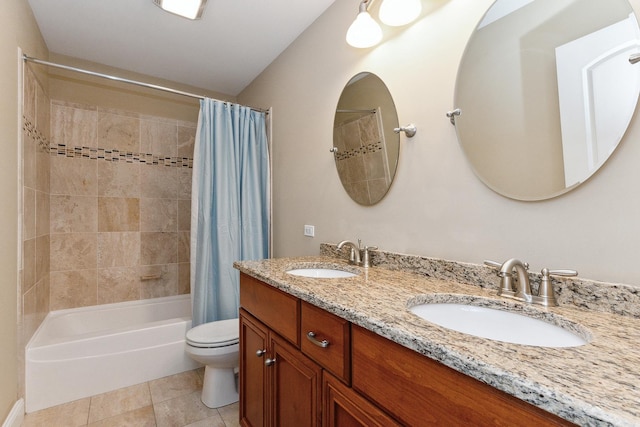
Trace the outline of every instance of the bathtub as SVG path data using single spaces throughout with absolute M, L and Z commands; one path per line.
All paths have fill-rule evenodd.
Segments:
M 63 310 L 50 312 L 27 345 L 25 355 L 25 378 L 26 412 L 30 412 L 185 371 L 201 366 L 189 358 L 184 351 L 185 335 L 191 326 L 191 303 L 189 294 L 152 299 Z

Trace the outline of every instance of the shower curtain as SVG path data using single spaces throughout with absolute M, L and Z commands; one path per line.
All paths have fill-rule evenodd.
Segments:
M 191 289 L 193 308 L 193 326 L 213 321 L 238 317 L 239 297 L 239 272 L 233 268 L 233 261 L 259 259 L 269 257 L 270 187 L 268 149 L 265 114 L 239 105 L 204 98 L 201 102 L 194 151 L 192 189 L 191 228 Z

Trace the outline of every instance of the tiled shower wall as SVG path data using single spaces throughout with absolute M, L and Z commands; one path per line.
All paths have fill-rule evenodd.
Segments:
M 337 149 L 335 155 L 336 165 L 340 178 L 345 189 L 351 196 L 360 203 L 367 205 L 377 202 L 385 195 L 391 180 L 386 155 L 386 150 L 375 113 L 354 120 L 349 121 L 334 128 L 334 145 Z
M 18 294 L 20 299 L 18 322 L 22 348 L 30 338 L 50 310 L 50 223 L 49 219 L 50 185 L 49 173 L 50 169 L 49 142 L 50 126 L 50 101 L 42 81 L 37 78 L 31 66 L 27 64 L 24 71 L 23 91 L 22 154 L 22 207 L 21 218 L 22 224 L 20 285 Z
M 53 310 L 189 293 L 189 250 L 191 171 L 196 124 L 89 105 L 80 105 L 51 100 L 50 208 L 50 309 Z

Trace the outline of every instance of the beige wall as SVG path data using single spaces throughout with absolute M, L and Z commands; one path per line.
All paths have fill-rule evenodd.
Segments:
M 597 174 L 577 189 L 563 196 L 543 202 L 520 202 L 505 198 L 489 190 L 475 177 L 458 144 L 455 131 L 444 114 L 452 108 L 457 68 L 469 36 L 492 0 L 424 0 L 423 5 L 428 9 L 421 19 L 408 28 L 394 31 L 376 48 L 365 50 L 352 49 L 343 41 L 346 31 L 357 11 L 359 0 L 339 0 L 239 96 L 239 101 L 250 105 L 273 106 L 274 256 L 317 254 L 320 243 L 360 238 L 367 244 L 386 250 L 478 263 L 488 258 L 500 261 L 512 257 L 523 258 L 536 271 L 544 267 L 577 269 L 582 277 L 640 285 L 640 276 L 637 271 L 638 243 L 640 239 L 640 169 L 636 166 L 640 155 L 640 119 L 635 118 L 617 151 Z M 401 124 L 415 122 L 419 132 L 410 141 L 403 137 L 397 176 L 386 198 L 373 207 L 359 206 L 348 198 L 340 183 L 331 153 L 334 108 L 344 85 L 353 75 L 363 70 L 370 71 L 383 78 L 394 98 Z M 303 237 L 303 224 L 315 224 L 316 238 Z M 631 0 L 636 12 L 640 9 L 640 0 Z
M 3 343 L 0 347 L 0 420 L 4 420 L 17 398 L 18 369 L 17 356 L 18 257 L 18 165 L 18 136 L 21 122 L 18 101 L 19 86 L 18 75 L 19 66 L 18 55 L 18 47 L 31 54 L 47 57 L 47 50 L 26 1 L 22 0 L 8 0 L 3 2 L 3 10 L 0 16 L 0 94 L 0 142 L 2 146 L 2 155 L 0 159 L 0 217 L 0 277 L 0 339 Z

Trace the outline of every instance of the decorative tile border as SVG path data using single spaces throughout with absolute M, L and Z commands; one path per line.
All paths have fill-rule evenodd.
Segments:
M 348 160 L 346 159 L 362 156 L 368 154 L 377 152 L 383 150 L 382 141 L 378 141 L 358 148 L 349 150 L 343 151 L 338 150 L 335 155 L 337 161 Z
M 171 167 L 188 168 L 193 168 L 193 159 L 186 157 L 165 157 L 147 153 L 127 152 L 114 149 L 97 148 L 89 147 L 68 146 L 64 144 L 53 144 L 37 129 L 33 123 L 23 116 L 23 130 L 27 135 L 35 140 L 39 149 L 48 153 L 53 157 L 58 156 L 62 156 L 70 158 L 82 158 L 96 160 L 103 160 L 111 162 L 116 162 L 137 163 L 151 165 L 159 165 Z
M 28 136 L 35 140 L 39 149 L 43 151 L 49 151 L 49 143 L 48 139 L 44 135 L 44 134 L 39 131 L 33 123 L 24 116 L 23 117 L 23 130 L 26 134 Z

